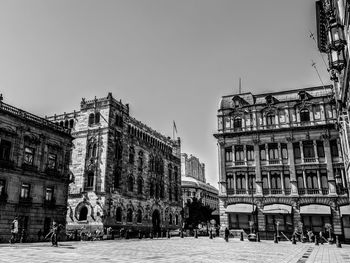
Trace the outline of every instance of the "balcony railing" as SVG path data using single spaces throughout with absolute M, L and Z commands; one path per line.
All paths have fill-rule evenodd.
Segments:
M 50 208 L 54 208 L 56 206 L 56 202 L 55 198 L 50 199 L 52 200 L 48 200 L 44 199 L 44 206 Z
M 245 165 L 245 161 L 235 161 L 233 162 L 235 166 L 241 166 Z
M 236 189 L 236 194 L 239 195 L 247 194 L 247 190 L 245 189 Z
M 328 195 L 329 193 L 329 189 L 327 188 L 323 188 L 321 189 L 322 195 Z
M 270 161 L 269 159 L 269 164 L 280 164 L 280 160 L 278 159 L 271 159 Z
M 270 193 L 270 189 L 266 188 L 264 188 L 263 191 L 263 195 L 269 195 Z
M 310 158 L 304 158 L 304 163 L 313 163 L 317 162 L 317 159 L 314 157 Z
M 24 163 L 23 163 L 21 167 L 23 167 L 21 168 L 27 171 L 37 172 L 38 168 L 37 166 L 32 165 Z
M 304 188 L 298 188 L 298 194 L 301 195 L 305 195 L 306 191 L 306 189 Z
M 232 195 L 236 192 L 235 191 L 234 189 L 227 189 L 227 194 Z
M 307 189 L 307 194 L 311 195 L 315 195 L 320 194 L 320 190 L 318 189 Z
M 286 188 L 284 189 L 285 195 L 290 195 L 291 193 L 291 188 Z
M 344 188 L 339 188 L 341 189 L 337 189 L 337 194 L 340 195 L 344 195 L 348 193 L 348 189 Z
M 256 193 L 256 189 L 248 189 L 248 194 L 251 195 Z
M 56 169 L 50 168 L 46 168 L 45 171 L 45 173 L 51 176 L 59 176 L 60 174 L 60 172 Z
M 270 190 L 270 194 L 274 195 L 277 194 L 282 194 L 282 189 L 278 188 L 271 188 Z

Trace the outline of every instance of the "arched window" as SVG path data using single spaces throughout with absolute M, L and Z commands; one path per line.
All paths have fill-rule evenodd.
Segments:
M 306 174 L 307 188 L 310 189 L 317 189 L 319 188 L 318 183 L 318 181 L 317 174 L 313 172 L 307 172 Z
M 59 125 L 62 127 L 63 127 L 63 121 L 60 121 Z
M 172 219 L 173 221 L 172 217 L 172 214 L 169 214 L 169 225 L 172 225 Z
M 92 112 L 89 116 L 89 120 L 88 121 L 89 125 L 90 125 L 94 124 L 95 116 Z
M 245 174 L 237 174 L 236 183 L 236 188 L 239 189 L 246 189 L 246 185 Z
M 140 208 L 137 213 L 137 223 L 142 223 L 142 212 Z
M 170 163 L 168 166 L 168 177 L 170 183 L 172 180 L 172 166 Z
M 74 126 L 74 121 L 72 118 L 69 122 L 69 127 L 72 129 Z
M 179 224 L 178 215 L 176 213 L 175 218 L 175 225 L 178 225 Z
M 236 130 L 240 130 L 242 127 L 242 121 L 241 117 L 235 117 L 234 120 L 234 129 Z
M 150 183 L 150 197 L 153 197 L 154 195 L 154 184 L 152 180 Z
M 84 206 L 80 209 L 79 216 L 79 221 L 83 221 L 88 219 L 87 218 L 88 210 L 86 206 Z
M 94 179 L 94 173 L 92 172 L 88 172 L 87 179 L 87 187 L 93 187 Z
M 281 178 L 280 174 L 274 173 L 272 174 L 271 175 L 271 188 L 276 189 L 281 189 Z
M 141 151 L 139 152 L 138 163 L 138 169 L 141 170 L 142 170 L 143 166 L 143 152 Z
M 65 120 L 64 126 L 66 127 L 64 128 L 69 128 L 69 124 L 68 120 Z
M 133 190 L 134 186 L 134 180 L 132 176 L 129 176 L 128 179 L 128 191 L 133 192 L 134 188 Z
M 178 181 L 178 169 L 176 165 L 174 168 L 174 182 L 177 183 Z
M 95 115 L 95 124 L 101 123 L 100 122 L 100 114 L 98 111 Z
M 269 125 L 274 125 L 275 123 L 275 115 L 272 113 L 268 113 L 266 116 L 266 124 Z
M 176 185 L 174 188 L 174 197 L 175 201 L 178 201 L 178 189 Z
M 143 180 L 141 176 L 138 178 L 137 187 L 138 187 L 137 190 L 138 194 L 142 194 L 143 192 Z
M 118 207 L 116 210 L 116 221 L 121 222 L 122 220 L 122 211 L 121 207 Z
M 133 147 L 130 147 L 129 150 L 129 163 L 132 164 L 134 163 L 134 158 L 135 152 Z
M 117 168 L 114 172 L 114 188 L 118 188 L 120 187 L 121 179 L 121 170 Z
M 307 109 L 304 109 L 300 110 L 300 122 L 308 122 L 310 121 L 310 117 L 309 110 Z
M 95 143 L 92 148 L 92 156 L 90 157 L 97 157 L 97 146 Z
M 131 208 L 130 207 L 127 211 L 127 222 L 132 222 L 133 216 L 133 212 Z

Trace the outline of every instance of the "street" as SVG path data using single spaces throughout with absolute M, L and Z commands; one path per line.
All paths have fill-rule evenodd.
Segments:
M 178 237 L 169 239 L 118 240 L 100 241 L 64 242 L 59 243 L 59 247 L 51 247 L 49 242 L 45 243 L 3 244 L 0 245 L 0 262 L 6 262 L 17 263 L 29 262 L 33 263 L 40 262 L 113 262 L 252 262 L 261 262 L 270 263 L 279 262 L 289 263 L 315 262 L 319 263 L 324 262 L 350 262 L 350 245 L 345 245 L 341 248 L 328 244 L 316 246 L 311 243 L 300 243 L 293 245 L 289 242 L 280 242 L 276 245 L 271 241 L 264 241 L 257 243 L 246 241 L 240 241 L 236 238 L 232 239 L 227 243 L 221 238 L 216 238 L 211 240 L 206 237 L 201 237 L 197 239 L 190 237 L 182 239 Z

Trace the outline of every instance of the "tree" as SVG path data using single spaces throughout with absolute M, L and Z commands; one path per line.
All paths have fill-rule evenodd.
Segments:
M 185 228 L 197 228 L 198 224 L 202 223 L 202 222 L 206 223 L 207 222 L 212 218 L 211 213 L 215 210 L 211 209 L 208 205 L 203 205 L 201 201 L 196 198 L 193 198 L 192 202 L 188 200 L 186 206 L 188 207 L 189 211 L 189 217 L 185 219 Z

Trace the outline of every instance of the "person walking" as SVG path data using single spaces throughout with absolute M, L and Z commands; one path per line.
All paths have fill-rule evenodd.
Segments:
M 11 224 L 11 236 L 10 243 L 12 244 L 16 242 L 18 233 L 18 217 L 15 217 Z
M 224 235 L 225 237 L 225 241 L 228 242 L 229 240 L 229 230 L 226 226 Z
M 57 222 L 53 221 L 52 227 L 50 232 L 49 232 L 45 238 L 45 239 L 49 237 L 51 234 L 51 238 L 52 246 L 56 246 L 56 247 L 58 246 L 58 242 L 57 238 L 61 227 L 61 225 L 56 223 Z

